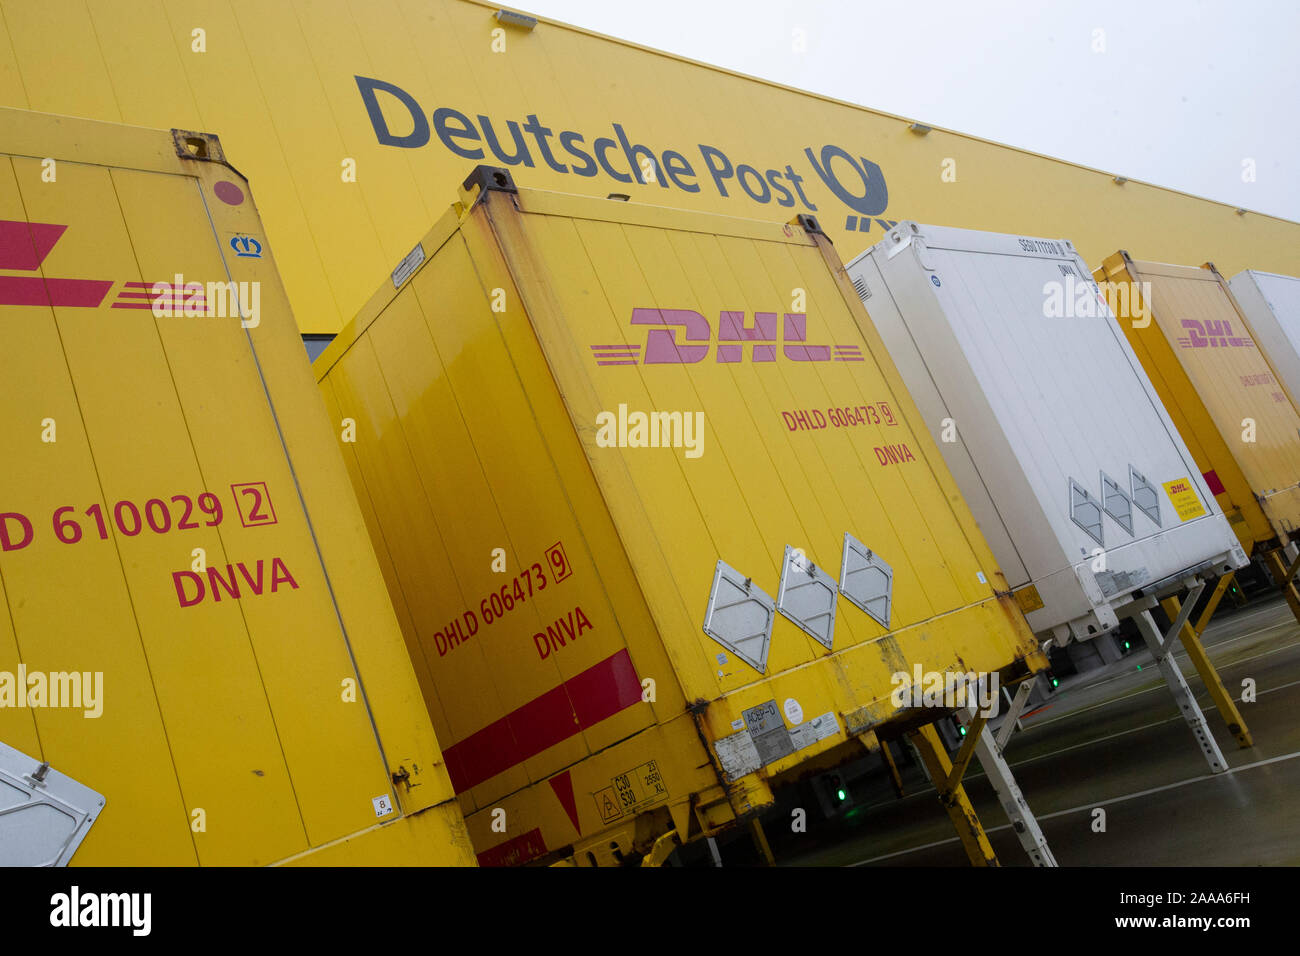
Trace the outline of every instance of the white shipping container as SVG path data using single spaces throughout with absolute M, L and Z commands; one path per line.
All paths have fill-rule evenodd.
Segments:
M 1290 395 L 1293 402 L 1300 400 L 1300 278 L 1246 269 L 1229 281 L 1230 290 L 1248 321 L 1256 343 L 1262 350 L 1274 372 Z
M 1119 616 L 1141 613 L 1139 598 L 1172 594 L 1194 575 L 1212 577 L 1246 565 L 1247 558 L 1088 270 L 1070 242 L 903 223 L 846 268 L 1036 633 L 1064 642 L 1090 639 L 1116 628 Z

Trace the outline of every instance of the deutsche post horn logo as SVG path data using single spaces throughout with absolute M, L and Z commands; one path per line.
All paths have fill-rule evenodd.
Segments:
M 262 250 L 262 245 L 257 239 L 245 236 L 236 236 L 231 238 L 229 244 L 237 257 L 261 258 Z

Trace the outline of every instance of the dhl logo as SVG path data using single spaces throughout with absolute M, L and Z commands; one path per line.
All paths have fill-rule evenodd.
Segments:
M 776 362 L 779 345 L 783 358 L 796 362 L 865 362 L 860 345 L 812 345 L 807 343 L 807 317 L 805 313 L 783 313 L 783 322 L 776 312 L 754 312 L 752 324 L 747 324 L 744 310 L 722 310 L 719 315 L 715 356 L 718 363 L 741 363 L 748 344 L 752 362 Z M 678 309 L 633 308 L 631 325 L 652 326 L 647 332 L 645 346 L 624 344 L 590 346 L 597 366 L 651 364 L 693 364 L 703 361 L 714 347 L 713 328 L 709 320 L 698 311 Z
M 54 278 L 37 275 L 0 275 L 0 305 L 26 305 L 93 308 L 99 306 L 113 284 L 113 280 Z M 35 273 L 66 230 L 67 225 L 0 220 L 0 269 Z
M 1248 337 L 1235 335 L 1230 320 L 1204 320 L 1185 319 L 1180 321 L 1182 326 L 1190 334 L 1177 338 L 1181 348 L 1248 347 L 1254 347 L 1253 341 Z
M 0 220 L 0 269 L 32 274 L 26 275 L 0 275 L 0 306 L 39 306 L 69 308 L 99 308 L 117 280 L 63 278 L 41 275 L 38 271 L 69 226 L 62 224 Z M 196 283 L 185 286 L 178 282 L 123 281 L 111 304 L 113 309 L 149 309 L 160 315 L 188 315 L 205 314 L 208 305 L 205 296 L 209 287 Z M 236 237 L 230 241 L 232 250 L 240 257 L 261 258 L 262 244 L 251 237 Z

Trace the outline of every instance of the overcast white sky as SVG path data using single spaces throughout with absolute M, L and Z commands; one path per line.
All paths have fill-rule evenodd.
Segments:
M 1300 0 L 798 0 L 519 0 L 516 9 L 898 115 L 1300 222 Z M 807 53 L 793 52 L 794 30 L 805 31 Z M 1254 160 L 1255 182 L 1243 182 L 1243 160 Z

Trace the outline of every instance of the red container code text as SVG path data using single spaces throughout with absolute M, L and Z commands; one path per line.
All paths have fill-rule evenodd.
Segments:
M 47 524 L 54 538 L 64 544 L 75 544 L 85 539 L 109 540 L 110 528 L 125 537 L 135 537 L 147 532 L 156 534 L 216 527 L 222 524 L 226 514 L 220 498 L 213 492 L 205 491 L 195 496 L 184 494 L 150 498 L 142 502 L 123 499 L 110 505 L 95 503 L 83 508 L 78 505 L 64 505 L 54 509 Z M 277 523 L 265 482 L 231 486 L 236 506 L 242 524 L 246 527 Z M 31 518 L 20 512 L 0 512 L 0 551 L 16 551 L 27 547 L 37 538 L 37 527 Z
M 823 429 L 829 427 L 850 427 L 862 425 L 873 425 L 894 426 L 898 424 L 888 404 L 881 402 L 872 404 L 826 408 L 824 412 L 819 409 L 809 409 L 780 412 L 785 425 L 790 431 Z
M 536 562 L 480 600 L 477 611 L 470 607 L 433 635 L 434 643 L 441 658 L 476 634 L 481 624 L 488 625 L 504 618 L 534 595 L 568 578 L 573 572 L 561 543 L 557 543 L 545 551 L 546 565 Z

